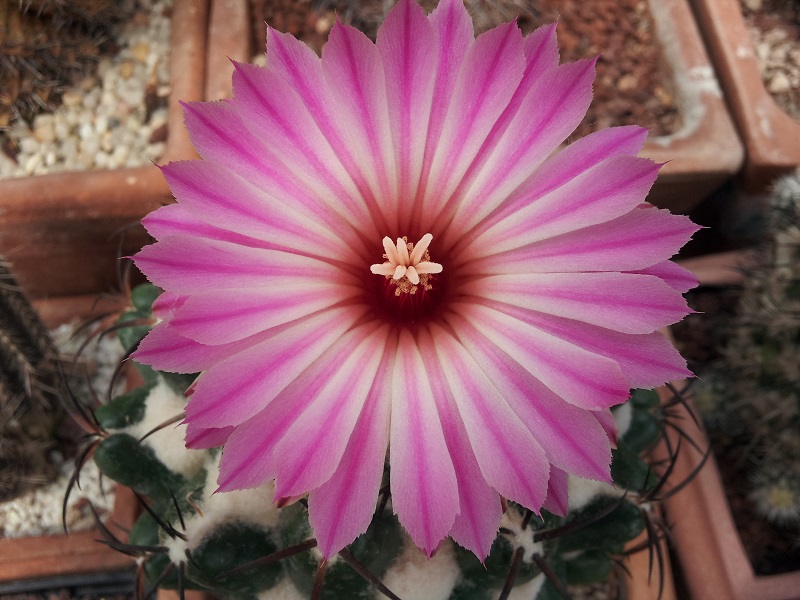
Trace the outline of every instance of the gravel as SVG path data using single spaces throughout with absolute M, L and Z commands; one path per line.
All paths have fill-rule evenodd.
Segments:
M 764 84 L 776 103 L 794 119 L 800 121 L 800 3 L 781 0 L 741 0 L 743 13 L 748 27 Z
M 38 115 L 31 124 L 18 121 L 6 131 L 0 131 L 0 178 L 27 176 L 59 171 L 130 167 L 144 165 L 163 154 L 167 132 L 167 99 L 170 92 L 169 63 L 172 0 L 138 0 L 139 8 L 131 20 L 120 27 L 116 41 L 119 51 L 116 55 L 101 57 L 95 73 L 64 92 L 61 106 L 53 112 Z
M 55 450 L 51 457 L 59 470 L 59 477 L 53 482 L 7 502 L 0 503 L 0 537 L 12 538 L 63 533 L 62 502 L 75 464 Z M 93 461 L 89 459 L 80 472 L 80 489 L 76 486 L 72 491 L 68 505 L 66 522 L 70 532 L 86 530 L 93 528 L 94 520 L 90 507 L 90 502 L 101 516 L 110 512 L 114 502 L 113 483 L 103 479 Z M 88 366 L 91 373 L 91 384 L 101 395 L 107 388 L 123 352 L 117 338 L 105 337 L 98 343 L 91 342 L 82 353 L 81 358 Z M 67 359 L 79 349 L 82 341 L 80 337 L 73 337 L 77 324 L 63 325 L 52 332 L 54 340 L 62 354 Z M 90 397 L 87 389 L 76 386 L 74 392 L 81 398 Z M 120 381 L 116 385 L 123 386 L 125 381 Z

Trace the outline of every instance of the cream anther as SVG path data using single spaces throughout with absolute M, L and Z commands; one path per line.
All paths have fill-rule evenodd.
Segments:
M 429 282 L 430 275 L 442 272 L 443 268 L 441 264 L 430 261 L 428 248 L 432 240 L 432 234 L 427 233 L 415 244 L 408 243 L 407 238 L 397 238 L 396 244 L 388 236 L 383 238 L 382 242 L 385 252 L 386 262 L 371 265 L 370 269 L 373 274 L 382 275 L 390 279 L 397 287 L 394 294 L 408 293 L 415 294 L 419 285 L 428 290 L 432 288 Z

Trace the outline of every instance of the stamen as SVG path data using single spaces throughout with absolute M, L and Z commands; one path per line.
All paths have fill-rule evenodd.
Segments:
M 385 252 L 383 257 L 387 259 L 384 263 L 371 265 L 370 269 L 372 273 L 384 276 L 396 286 L 395 295 L 408 294 L 415 294 L 420 286 L 426 291 L 432 289 L 430 282 L 431 275 L 441 273 L 443 269 L 441 264 L 432 262 L 428 249 L 433 237 L 429 232 L 418 241 L 416 245 L 408 242 L 406 237 L 398 238 L 396 244 L 387 236 L 383 238 L 382 242 Z

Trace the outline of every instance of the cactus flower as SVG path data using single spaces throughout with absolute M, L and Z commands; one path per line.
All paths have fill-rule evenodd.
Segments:
M 496 536 L 504 497 L 531 509 L 566 510 L 567 473 L 609 482 L 614 428 L 609 409 L 626 401 L 631 387 L 651 387 L 688 374 L 683 360 L 658 330 L 689 312 L 681 293 L 693 285 L 692 277 L 669 260 L 697 228 L 687 219 L 643 203 L 660 166 L 637 156 L 647 132 L 634 126 L 603 130 L 559 149 L 584 116 L 592 98 L 593 59 L 559 65 L 554 25 L 523 36 L 515 23 L 503 24 L 475 38 L 470 17 L 460 0 L 443 0 L 429 16 L 411 0 L 401 0 L 380 28 L 376 44 L 350 26 L 336 24 L 320 58 L 296 38 L 268 30 L 266 68 L 236 63 L 231 101 L 186 104 L 185 122 L 202 160 L 172 162 L 162 170 L 178 202 L 155 211 L 143 223 L 158 241 L 139 252 L 135 263 L 164 293 L 155 307 L 161 320 L 136 351 L 135 359 L 165 371 L 199 373 L 185 411 L 189 447 L 224 446 L 218 481 L 220 492 L 255 487 L 273 479 L 278 503 L 307 495 L 310 520 L 322 554 L 330 557 L 368 529 L 388 460 L 392 507 L 415 543 L 430 554 L 446 536 L 484 558 Z

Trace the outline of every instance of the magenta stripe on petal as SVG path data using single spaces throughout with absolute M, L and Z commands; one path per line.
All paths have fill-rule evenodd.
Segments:
M 547 238 L 592 225 L 609 221 L 630 211 L 643 202 L 656 177 L 659 166 L 649 160 L 626 156 L 618 156 L 603 161 L 574 179 L 562 181 L 562 185 L 542 196 L 535 192 L 530 195 L 524 208 L 495 222 L 493 218 L 487 218 L 479 227 L 482 232 L 474 236 L 465 254 L 470 258 L 481 256 L 489 248 L 493 253 L 514 249 Z
M 296 323 L 271 338 L 218 363 L 203 374 L 199 379 L 193 395 L 186 409 L 187 419 L 205 427 L 236 425 L 255 415 L 349 329 L 363 314 L 364 310 L 352 307 L 327 310 Z M 230 402 L 229 398 L 236 398 L 236 402 Z
M 196 449 L 207 449 L 220 447 L 227 441 L 235 427 L 230 426 L 221 428 L 201 428 L 196 426 L 192 423 L 188 423 L 186 431 L 185 442 L 187 448 Z
M 342 237 L 333 233 L 330 229 L 316 222 L 309 213 L 302 213 L 277 201 L 225 168 L 209 161 L 183 161 L 171 163 L 163 168 L 164 175 L 181 206 L 209 224 L 251 237 L 264 240 L 278 249 L 287 249 L 303 254 L 311 250 L 323 255 L 335 255 L 346 261 L 352 253 Z
M 459 416 L 458 409 L 440 365 L 437 360 L 428 360 L 425 365 L 429 378 L 449 451 L 452 458 L 457 479 L 460 503 L 460 513 L 456 518 L 449 535 L 459 544 L 475 553 L 481 560 L 487 556 L 496 537 L 502 512 L 499 493 L 487 483 L 482 473 L 463 423 Z M 425 346 L 427 355 L 434 355 L 433 343 L 427 331 L 422 331 L 420 343 Z
M 591 88 L 594 77 L 594 61 L 585 60 L 560 66 L 540 75 L 522 101 L 519 109 L 509 123 L 507 129 L 498 136 L 490 135 L 476 160 L 470 168 L 462 184 L 469 182 L 472 174 L 476 175 L 459 205 L 451 227 L 456 232 L 467 231 L 493 211 L 535 172 L 537 168 L 579 124 L 588 109 L 592 96 Z
M 459 511 L 459 500 L 456 474 L 445 440 L 429 380 L 425 372 L 424 362 L 416 343 L 408 331 L 401 331 L 391 385 L 392 414 L 390 440 L 390 479 L 393 509 L 417 546 L 424 549 L 429 556 L 449 532 Z
M 492 247 L 480 248 L 482 256 L 468 266 L 471 272 L 486 273 L 547 272 L 624 271 L 644 269 L 670 258 L 699 228 L 685 216 L 671 215 L 668 211 L 649 208 L 637 208 L 624 215 L 605 223 L 587 227 L 543 240 L 503 253 L 495 253 Z
M 275 285 L 258 289 L 230 291 L 209 291 L 204 294 L 191 296 L 176 312 L 171 322 L 172 326 L 182 335 L 204 344 L 223 344 L 240 340 L 333 306 L 363 294 L 361 289 L 353 285 L 338 284 L 332 281 L 311 279 L 302 276 L 293 278 L 280 278 Z
M 659 332 L 642 335 L 630 335 L 559 317 L 531 312 L 505 306 L 500 309 L 517 318 L 570 343 L 613 360 L 617 363 L 631 388 L 651 388 L 667 382 L 692 376 L 686 367 L 686 362 L 668 340 Z
M 526 309 L 570 318 L 626 333 L 642 334 L 651 332 L 681 320 L 689 311 L 687 304 L 681 295 L 657 277 L 625 273 L 534 273 L 490 276 L 472 281 L 460 287 L 459 291 Z
M 532 375 L 569 403 L 585 409 L 605 408 L 624 402 L 629 397 L 629 384 L 615 361 L 586 350 L 551 334 L 520 319 L 477 303 L 453 305 L 453 310 L 475 326 L 482 334 L 509 355 L 513 356 Z
M 694 274 L 683 267 L 671 261 L 665 261 L 647 268 L 638 270 L 632 272 L 641 274 L 652 275 L 658 277 L 677 291 L 682 294 L 698 286 L 699 282 L 697 278 Z
M 459 338 L 473 357 L 542 447 L 551 463 L 564 470 L 579 476 L 605 481 L 610 481 L 611 453 L 607 438 L 593 417 L 593 413 L 570 404 L 554 393 L 522 367 L 516 360 L 495 346 L 464 320 L 454 316 L 451 323 Z
M 503 396 L 460 343 L 441 328 L 431 326 L 431 332 L 438 360 L 454 399 L 485 481 L 503 496 L 538 512 L 546 497 L 549 465 L 543 450 L 530 432 L 511 409 Z
M 398 199 L 413 198 L 419 185 L 433 95 L 438 59 L 438 47 L 435 34 L 421 7 L 411 0 L 401 0 L 389 13 L 379 32 L 377 45 L 385 70 L 389 113 L 391 117 L 389 121 L 396 151 L 395 155 Z M 401 230 L 409 227 L 409 212 L 404 210 L 399 215 Z
M 330 479 L 340 462 L 373 383 L 388 337 L 389 325 L 384 325 L 374 332 L 369 331 L 375 327 L 374 323 L 361 326 L 361 331 L 353 332 L 359 339 L 358 345 L 345 356 L 336 356 L 329 358 L 338 365 L 338 369 L 326 382 L 324 386 L 314 397 L 311 403 L 289 428 L 274 451 L 277 472 L 275 494 L 278 498 L 300 495 L 323 484 Z
M 265 408 L 243 423 L 237 426 L 225 448 L 220 464 L 219 491 L 227 491 L 258 486 L 268 479 L 277 477 L 279 465 L 274 458 L 274 450 L 290 428 L 323 390 L 328 380 L 334 377 L 340 370 L 339 358 L 350 355 L 360 344 L 362 330 L 356 329 L 348 332 L 332 344 L 325 352 L 270 401 Z
M 247 247 L 227 242 L 180 235 L 167 237 L 156 243 L 143 248 L 134 258 L 136 264 L 152 283 L 168 291 L 183 293 L 202 293 L 212 290 L 230 290 L 279 285 L 283 280 L 290 282 L 299 276 L 324 280 L 352 281 L 351 276 L 337 266 L 312 258 L 274 250 Z
M 551 467 L 550 476 L 548 483 L 548 494 L 544 506 L 549 511 L 554 514 L 561 516 L 566 516 L 568 511 L 568 477 L 567 473 L 556 467 Z
M 387 386 L 390 381 L 396 343 L 396 339 L 393 335 L 386 343 L 385 351 L 363 409 L 340 463 L 330 479 L 320 487 L 310 492 L 308 501 L 309 521 L 314 531 L 320 552 L 327 558 L 331 557 L 367 530 L 376 508 L 376 500 L 381 484 L 389 438 L 391 407 Z
M 215 364 L 257 343 L 263 339 L 258 336 L 230 344 L 214 345 L 204 345 L 180 335 L 175 330 L 168 322 L 162 322 L 155 326 L 141 342 L 131 357 L 136 361 L 167 372 L 188 373 L 196 373 L 210 368 Z
M 430 176 L 425 194 L 425 212 L 432 216 L 437 214 L 456 189 L 461 179 L 513 95 L 523 75 L 524 63 L 520 30 L 515 24 L 504 24 L 479 36 L 468 51 L 462 64 L 434 158 L 430 168 Z

